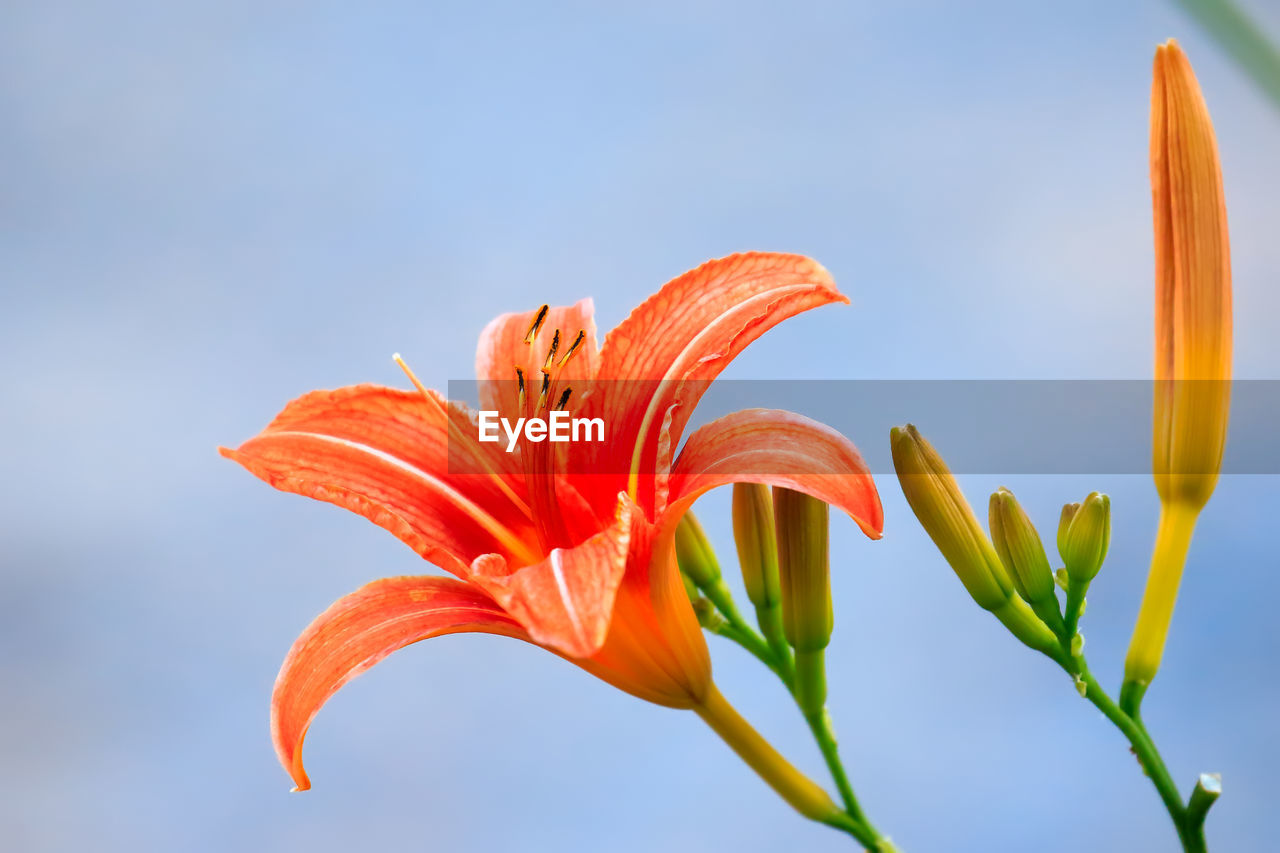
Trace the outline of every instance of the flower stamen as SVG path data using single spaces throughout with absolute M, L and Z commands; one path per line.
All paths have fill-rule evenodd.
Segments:
M 550 347 L 542 368 L 545 371 L 549 371 L 555 359 L 560 345 L 561 335 L 559 328 L 555 329 Z
M 549 304 L 543 304 L 536 313 L 534 318 L 529 327 L 524 338 L 524 343 L 529 344 L 533 344 L 549 312 Z
M 541 412 L 545 407 L 550 392 L 551 384 L 551 377 L 549 373 L 544 370 L 542 376 L 541 388 L 535 410 L 535 413 Z
M 558 367 L 563 368 L 566 363 L 577 353 L 584 343 L 586 335 L 585 330 L 579 330 L 576 336 L 560 361 Z
M 489 460 L 470 443 L 470 437 L 465 435 L 452 416 L 451 412 L 423 385 L 398 352 L 391 357 L 404 372 L 419 393 L 430 403 L 434 405 L 443 417 L 449 434 L 450 441 L 458 447 L 468 450 L 473 459 L 517 509 L 528 518 L 532 519 L 532 513 L 527 503 L 515 493 L 505 480 L 502 474 L 493 467 Z M 521 392 L 523 395 L 523 381 L 521 377 Z

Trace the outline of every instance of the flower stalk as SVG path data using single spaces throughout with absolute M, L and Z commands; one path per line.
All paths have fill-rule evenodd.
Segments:
M 824 758 L 843 804 L 833 816 L 813 818 L 856 837 L 868 850 L 891 853 L 897 849 L 873 827 L 860 806 L 842 762 L 826 705 L 826 679 L 824 655 L 833 624 L 829 577 L 828 504 L 804 494 L 785 489 L 745 484 L 735 485 L 733 524 L 745 585 L 759 615 L 774 619 L 779 642 L 772 641 L 731 615 L 738 613 L 730 598 L 722 615 L 726 618 L 713 632 L 740 645 L 776 673 L 796 701 Z
M 785 801 L 801 814 L 813 820 L 828 823 L 838 819 L 842 812 L 823 789 L 795 768 L 735 710 L 716 687 L 712 685 L 703 703 L 694 707 L 695 712 Z

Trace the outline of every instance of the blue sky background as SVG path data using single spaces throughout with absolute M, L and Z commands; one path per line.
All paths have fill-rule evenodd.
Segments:
M 475 336 L 493 314 L 594 295 L 602 332 L 668 278 L 710 257 L 753 247 L 810 253 L 830 269 L 854 303 L 806 314 L 767 335 L 730 369 L 735 378 L 1140 378 L 1150 375 L 1152 272 L 1146 133 L 1151 55 L 1157 42 L 1176 35 L 1194 62 L 1215 119 L 1224 165 L 1235 269 L 1237 376 L 1278 378 L 1280 116 L 1171 3 L 727 3 L 567 4 L 71 3 L 7 2 L 0 39 L 0 482 L 0 845 L 15 851 L 688 850 L 850 850 L 849 839 L 792 815 L 693 715 L 645 705 L 532 647 L 482 635 L 446 638 L 399 653 L 342 691 L 317 719 L 307 749 L 315 790 L 294 796 L 270 749 L 266 708 L 272 679 L 294 636 L 333 599 L 378 576 L 420 571 L 421 561 L 390 536 L 355 516 L 270 490 L 213 451 L 248 437 L 299 392 L 367 380 L 405 384 L 388 356 L 400 350 L 429 385 L 471 377 Z M 881 477 L 887 535 L 871 544 L 844 520 L 833 531 L 837 627 L 829 654 L 832 710 L 853 780 L 875 822 L 909 851 L 1173 849 L 1167 817 L 1119 736 L 1049 663 L 1020 646 L 970 600 L 909 515 L 895 482 Z M 1280 493 L 1273 477 L 1224 479 L 1196 536 L 1164 665 L 1144 710 L 1176 778 L 1186 789 L 1200 770 L 1221 770 L 1227 791 L 1208 822 L 1214 850 L 1264 850 L 1274 830 L 1280 643 L 1272 626 L 1280 582 L 1272 540 Z M 1083 624 L 1095 673 L 1115 686 L 1145 573 L 1158 503 L 1147 477 L 969 477 L 962 480 L 977 505 L 1002 482 L 1050 529 L 1061 503 L 1097 488 L 1112 493 L 1116 534 Z M 823 779 L 821 761 L 783 690 L 739 650 L 711 640 L 721 689 L 799 765 Z M 699 512 L 726 557 L 731 552 L 726 495 L 711 495 Z M 1274 37 L 1280 16 L 1257 0 L 1246 4 Z M 885 431 L 852 437 L 865 447 L 888 441 Z

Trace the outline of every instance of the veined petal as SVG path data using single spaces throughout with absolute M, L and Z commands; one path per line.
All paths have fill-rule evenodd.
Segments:
M 543 561 L 520 568 L 511 568 L 501 556 L 493 554 L 480 557 L 471 566 L 470 580 L 490 595 L 525 628 L 535 641 L 571 658 L 587 658 L 595 654 L 605 642 L 619 585 L 625 572 L 630 551 L 633 518 L 638 511 L 626 499 L 619 501 L 615 523 L 572 548 L 554 548 Z
M 530 399 L 536 401 L 540 382 L 540 370 L 544 366 L 555 332 L 559 329 L 560 339 L 552 369 L 559 388 L 572 387 L 579 397 L 587 390 L 583 386 L 596 375 L 599 364 L 593 301 L 589 297 L 569 306 L 550 307 L 533 344 L 525 343 L 526 336 L 538 310 L 503 314 L 491 321 L 481 333 L 477 349 L 476 376 L 480 384 L 479 397 L 482 409 L 501 412 L 504 416 L 517 417 L 525 414 L 518 411 L 517 367 L 522 371 L 529 386 Z M 569 352 L 580 330 L 585 337 L 562 368 L 558 364 Z
M 685 424 L 707 384 L 746 346 L 781 321 L 804 310 L 833 302 L 847 302 L 821 264 L 799 255 L 751 252 L 710 261 L 667 283 L 608 335 L 601 352 L 598 378 L 614 385 L 591 409 L 603 416 L 610 432 L 610 460 L 600 470 L 662 475 L 669 469 L 671 449 L 677 446 Z M 641 494 L 640 506 L 649 507 L 662 500 Z
M 518 565 L 541 559 L 530 547 L 537 540 L 517 494 L 524 489 L 523 480 L 498 467 L 492 474 L 480 474 L 472 457 L 453 466 L 469 473 L 450 474 L 450 453 L 473 452 L 497 466 L 511 465 L 490 447 L 472 441 L 471 426 L 455 429 L 451 438 L 442 398 L 370 385 L 310 393 L 292 402 L 264 431 L 234 450 L 222 448 L 221 452 L 276 488 L 345 506 L 395 534 L 431 563 L 464 577 L 473 558 L 495 551 Z M 469 423 L 464 412 L 450 411 L 456 425 Z
M 299 790 L 308 790 L 310 783 L 302 762 L 302 747 L 309 725 L 323 704 L 343 685 L 394 651 L 415 642 L 450 633 L 484 632 L 528 640 L 524 630 L 490 598 L 464 582 L 435 575 L 379 579 L 338 600 L 318 617 L 299 636 L 284 661 L 274 687 L 271 710 L 271 732 L 277 755 Z
M 674 466 L 670 480 L 670 504 L 660 523 L 673 525 L 696 498 L 713 487 L 736 482 L 753 482 L 780 486 L 812 496 L 845 511 L 870 538 L 880 538 L 883 526 L 883 512 L 876 487 L 868 467 L 854 445 L 836 430 L 793 412 L 764 409 L 749 409 L 733 413 L 703 426 L 690 436 Z

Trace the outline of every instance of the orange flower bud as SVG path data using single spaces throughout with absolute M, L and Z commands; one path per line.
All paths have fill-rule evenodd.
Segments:
M 1227 431 L 1232 355 L 1232 303 L 1227 221 L 1222 181 L 1213 127 L 1191 65 L 1173 40 L 1157 49 L 1152 93 L 1150 155 L 1155 245 L 1155 387 L 1153 438 L 1153 468 L 1158 491 L 1163 501 L 1184 503 L 1199 508 L 1207 502 L 1216 484 Z
M 1152 95 L 1150 148 L 1155 240 L 1156 326 L 1153 468 L 1156 487 L 1162 501 L 1161 520 L 1143 600 L 1126 659 L 1122 707 L 1134 711 L 1160 663 L 1195 522 L 1216 485 L 1227 431 L 1232 356 L 1232 310 L 1228 232 L 1222 180 L 1212 122 L 1189 61 L 1172 39 L 1156 51 Z

